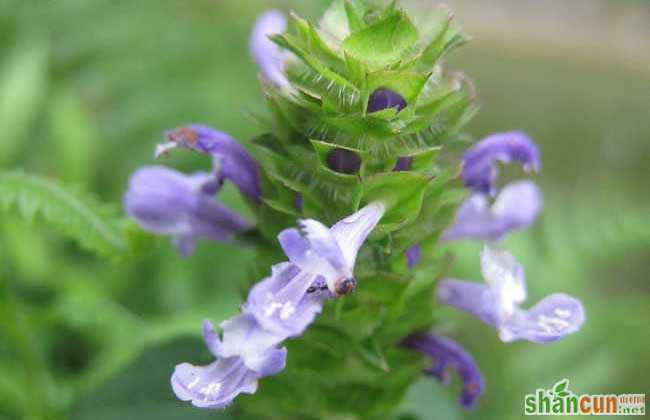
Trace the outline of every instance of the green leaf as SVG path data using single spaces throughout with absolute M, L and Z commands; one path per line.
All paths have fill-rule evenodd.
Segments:
M 36 119 L 47 87 L 47 71 L 48 49 L 44 42 L 20 44 L 9 56 L 2 59 L 3 64 L 0 75 L 0 126 L 2 130 L 0 137 L 0 163 L 8 163 L 14 161 L 23 146 Z
M 365 23 L 362 18 L 362 17 L 358 15 L 355 6 L 348 0 L 346 0 L 344 5 L 348 23 L 351 33 L 355 33 L 361 30 L 366 27 Z
M 344 40 L 343 47 L 346 53 L 367 64 L 371 70 L 378 70 L 396 62 L 403 58 L 404 53 L 415 45 L 418 39 L 418 32 L 403 11 L 398 10 L 390 14 L 381 20 L 350 36 Z
M 92 178 L 96 154 L 96 150 L 100 143 L 97 130 L 84 103 L 79 95 L 70 88 L 65 88 L 55 93 L 49 105 L 49 129 L 52 160 L 62 180 L 88 183 Z
M 71 191 L 54 181 L 41 176 L 29 175 L 19 172 L 0 173 L 0 208 L 6 211 L 11 211 L 16 213 L 27 221 L 31 221 L 37 216 L 48 224 L 53 226 L 78 241 L 83 248 L 104 255 L 124 253 L 128 249 L 128 245 L 118 229 L 114 220 L 107 218 L 99 205 L 93 200 L 78 193 Z
M 420 210 L 426 185 L 430 182 L 430 178 L 422 175 L 410 172 L 392 172 L 374 176 L 363 182 L 362 203 L 368 203 L 374 201 L 382 201 L 386 206 L 386 212 L 378 225 L 379 231 L 392 231 L 416 218 Z

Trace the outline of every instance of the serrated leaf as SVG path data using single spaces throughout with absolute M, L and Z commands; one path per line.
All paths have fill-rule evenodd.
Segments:
M 118 229 L 114 220 L 106 217 L 97 203 L 93 200 L 71 191 L 54 181 L 44 177 L 25 174 L 21 172 L 6 172 L 0 174 L 0 205 L 4 211 L 14 212 L 28 221 L 32 221 L 37 216 L 46 223 L 51 225 L 78 241 L 81 246 L 86 249 L 102 255 L 107 255 L 123 253 L 128 250 L 128 245 Z
M 403 11 L 397 10 L 375 23 L 362 30 L 347 37 L 343 42 L 343 47 L 346 53 L 367 64 L 371 70 L 378 70 L 398 61 L 403 58 L 404 53 L 415 45 L 418 39 L 418 32 Z

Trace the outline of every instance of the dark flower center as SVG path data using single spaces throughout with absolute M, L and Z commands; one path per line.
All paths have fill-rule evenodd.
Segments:
M 396 163 L 393 169 L 393 171 L 407 171 L 411 169 L 413 158 L 411 157 L 400 157 Z
M 358 173 L 361 165 L 361 158 L 355 153 L 349 150 L 337 148 L 331 151 L 327 157 L 327 164 L 329 168 L 339 173 L 352 174 Z
M 367 112 L 371 113 L 394 107 L 398 112 L 407 106 L 406 102 L 402 96 L 393 90 L 386 88 L 379 88 L 370 95 L 368 103 Z

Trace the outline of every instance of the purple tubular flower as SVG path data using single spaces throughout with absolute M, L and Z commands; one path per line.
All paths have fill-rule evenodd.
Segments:
M 455 370 L 463 383 L 463 387 L 458 403 L 465 409 L 472 409 L 476 404 L 485 387 L 483 378 L 473 357 L 468 353 L 457 343 L 451 339 L 427 334 L 414 334 L 404 339 L 403 344 L 424 354 L 433 360 L 433 366 L 425 371 L 428 375 L 434 376 L 444 383 L 449 383 L 449 370 Z
M 420 245 L 415 244 L 408 248 L 408 249 L 405 254 L 406 255 L 407 263 L 408 268 L 411 269 L 418 263 L 421 258 L 421 250 L 419 246 Z
M 218 191 L 219 183 L 213 174 L 199 173 L 189 176 L 162 166 L 149 166 L 137 170 L 130 179 L 129 188 L 124 198 L 124 204 L 127 214 L 138 222 L 143 229 L 159 234 L 174 236 L 180 253 L 186 256 L 192 253 L 196 239 L 202 239 L 217 241 L 227 241 L 238 233 L 250 228 L 251 224 L 218 202 L 214 201 L 214 194 Z
M 276 10 L 269 10 L 260 15 L 257 20 L 250 38 L 250 43 L 249 45 L 252 56 L 260 71 L 263 80 L 268 82 L 280 88 L 287 87 L 289 83 L 284 72 L 287 55 L 281 48 L 270 40 L 268 36 L 285 32 L 287 28 L 287 21 L 284 15 L 280 12 Z
M 505 186 L 491 205 L 487 196 L 481 193 L 475 193 L 465 200 L 458 211 L 453 225 L 444 231 L 440 239 L 442 242 L 466 238 L 490 241 L 497 241 L 511 231 L 528 227 L 536 220 L 542 208 L 542 192 L 532 181 L 518 181 Z
M 478 192 L 494 196 L 496 192 L 495 184 L 498 174 L 497 161 L 506 163 L 519 162 L 527 172 L 533 171 L 538 172 L 541 166 L 539 151 L 534 142 L 524 133 L 517 131 L 506 132 L 493 134 L 483 139 L 463 154 L 463 177 L 465 186 Z
M 206 366 L 197 366 L 187 363 L 177 364 L 171 379 L 172 389 L 178 398 L 201 408 L 222 409 L 241 393 L 255 393 L 259 378 L 276 374 L 285 369 L 287 350 L 279 347 L 284 340 L 302 334 L 321 311 L 324 300 L 337 295 L 328 290 L 328 284 L 338 279 L 341 274 L 351 275 L 358 250 L 383 214 L 384 206 L 378 203 L 372 203 L 328 229 L 315 220 L 302 220 L 302 229 L 306 236 L 295 237 L 296 229 L 287 229 L 279 235 L 280 241 L 291 261 L 278 264 L 272 267 L 271 276 L 261 281 L 252 288 L 240 314 L 221 323 L 222 336 L 215 332 L 209 321 L 204 321 L 204 337 L 206 345 L 217 360 Z
M 219 183 L 226 179 L 234 183 L 244 195 L 256 202 L 260 202 L 261 195 L 259 169 L 256 162 L 243 146 L 227 134 L 199 124 L 192 124 L 166 132 L 169 142 L 158 145 L 155 153 L 156 157 L 166 153 L 174 147 L 181 146 L 213 157 Z
M 396 163 L 393 169 L 393 171 L 406 171 L 410 170 L 412 165 L 413 159 L 413 158 L 408 156 L 406 157 L 400 157 Z
M 469 313 L 491 326 L 496 328 L 502 341 L 509 342 L 522 339 L 537 343 L 546 343 L 556 341 L 571 333 L 577 332 L 585 320 L 584 308 L 579 300 L 564 294 L 558 293 L 547 296 L 529 310 L 520 309 L 520 305 L 526 300 L 526 287 L 523 267 L 508 252 L 485 247 L 481 254 L 481 268 L 486 284 L 481 284 L 451 279 L 442 279 L 438 285 L 437 292 L 438 300 L 442 303 Z
M 352 151 L 340 148 L 336 148 L 330 152 L 326 159 L 328 167 L 336 172 L 347 174 L 355 174 L 359 172 L 361 165 L 361 159 L 359 155 Z
M 378 88 L 370 96 L 368 101 L 367 112 L 370 113 L 377 112 L 385 109 L 394 108 L 398 112 L 405 108 L 407 104 L 403 97 L 393 90 L 386 88 Z
M 304 220 L 300 221 L 301 231 L 294 228 L 285 230 L 278 236 L 281 246 L 291 262 L 305 271 L 317 274 L 322 276 L 331 293 L 338 295 L 352 292 L 349 288 L 354 282 L 353 273 L 357 252 L 369 234 L 381 218 L 385 210 L 385 206 L 379 202 L 372 202 L 356 213 L 341 220 L 329 229 L 318 221 L 312 220 Z

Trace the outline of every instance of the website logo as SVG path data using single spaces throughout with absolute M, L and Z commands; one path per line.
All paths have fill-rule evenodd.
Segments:
M 646 412 L 645 408 L 645 394 L 584 394 L 578 395 L 569 389 L 569 379 L 559 380 L 551 389 L 537 389 L 535 393 L 526 395 L 524 401 L 524 415 L 604 415 L 635 416 L 644 416 Z

